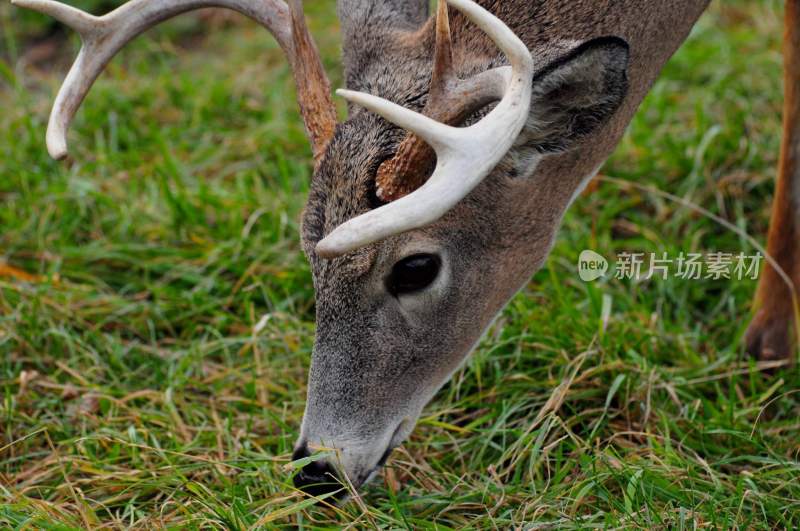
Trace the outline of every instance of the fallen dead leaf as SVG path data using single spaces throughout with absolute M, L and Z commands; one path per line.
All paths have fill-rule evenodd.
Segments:
M 32 370 L 31 371 L 25 370 L 21 370 L 19 377 L 19 386 L 18 395 L 20 396 L 24 395 L 25 391 L 27 390 L 28 384 L 35 380 L 39 375 L 38 371 Z
M 41 281 L 41 276 L 32 274 L 3 262 L 0 262 L 0 277 L 9 277 L 20 281 L 33 283 Z
M 64 386 L 61 394 L 61 398 L 66 401 L 71 400 L 79 396 L 79 391 L 74 385 L 68 384 Z
M 100 408 L 100 404 L 98 396 L 91 393 L 86 393 L 78 401 L 70 405 L 67 410 L 69 417 L 76 418 L 96 414 Z

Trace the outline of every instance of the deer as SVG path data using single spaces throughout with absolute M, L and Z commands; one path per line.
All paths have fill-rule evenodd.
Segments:
M 503 307 L 541 267 L 552 246 L 564 214 L 611 153 L 664 65 L 681 45 L 711 0 L 441 0 L 430 14 L 428 0 L 338 0 L 346 88 L 337 92 L 348 102 L 347 117 L 340 123 L 320 56 L 306 24 L 300 0 L 132 0 L 100 18 L 53 0 L 12 0 L 16 4 L 51 16 L 79 32 L 83 45 L 56 98 L 46 133 L 47 150 L 57 160 L 67 156 L 66 132 L 84 97 L 107 63 L 130 40 L 166 19 L 202 7 L 229 8 L 257 21 L 274 36 L 290 63 L 313 159 L 313 172 L 301 230 L 302 247 L 311 266 L 316 302 L 316 328 L 303 419 L 292 459 L 301 462 L 292 482 L 308 495 L 344 497 L 342 483 L 357 491 L 381 469 L 392 451 L 410 435 L 424 407 L 462 364 Z M 784 131 L 767 251 L 773 259 L 760 280 L 744 349 L 759 359 L 789 359 L 795 355 L 797 303 L 795 295 L 800 279 L 800 0 L 786 0 Z M 336 455 L 314 460 L 313 449 L 332 448 Z

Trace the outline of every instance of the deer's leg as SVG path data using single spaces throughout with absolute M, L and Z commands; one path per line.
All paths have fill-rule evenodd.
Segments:
M 796 293 L 800 293 L 800 0 L 786 0 L 784 58 L 785 66 L 784 79 L 785 91 L 783 125 L 783 136 L 774 203 L 769 232 L 767 251 L 778 263 L 789 278 L 785 279 L 773 268 L 767 265 L 761 278 L 755 300 L 756 314 L 747 332 L 745 339 L 748 352 L 761 360 L 775 360 L 793 357 L 797 343 L 797 323 L 800 318 L 792 292 L 786 281 L 790 279 Z

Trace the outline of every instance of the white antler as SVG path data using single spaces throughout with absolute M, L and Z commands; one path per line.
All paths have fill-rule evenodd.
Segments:
M 330 100 L 328 83 L 315 49 L 305 27 L 299 0 L 290 0 L 289 6 L 281 0 L 133 0 L 104 16 L 96 17 L 72 7 L 52 0 L 11 0 L 14 4 L 50 15 L 78 32 L 82 39 L 83 45 L 56 98 L 49 120 L 46 139 L 49 153 L 54 159 L 63 159 L 67 154 L 66 135 L 71 121 L 92 85 L 103 69 L 118 51 L 139 34 L 163 21 L 185 12 L 206 7 L 223 7 L 237 11 L 255 20 L 272 33 L 289 58 L 295 73 L 301 106 L 316 157 L 335 126 L 335 108 Z
M 490 36 L 507 57 L 512 69 L 497 69 L 505 76 L 505 94 L 495 108 L 479 122 L 466 128 L 451 127 L 378 97 L 358 92 L 339 90 L 337 94 L 382 116 L 389 121 L 419 136 L 435 150 L 437 157 L 436 169 L 428 181 L 413 193 L 342 224 L 316 245 L 316 252 L 323 257 L 335 257 L 390 236 L 427 225 L 439 219 L 469 193 L 490 173 L 512 146 L 527 120 L 530 104 L 533 73 L 533 60 L 525 44 L 500 20 L 470 0 L 447 0 L 448 4 L 459 10 Z

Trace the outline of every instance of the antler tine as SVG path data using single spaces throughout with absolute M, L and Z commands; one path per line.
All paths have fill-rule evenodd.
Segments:
M 444 95 L 448 80 L 453 77 L 453 68 L 452 45 L 449 18 L 449 12 L 446 0 L 439 0 L 436 20 L 434 65 L 431 84 L 430 97 L 436 99 Z
M 51 16 L 71 27 L 79 33 L 83 41 L 81 49 L 58 93 L 49 120 L 46 140 L 49 153 L 55 159 L 63 159 L 67 154 L 66 134 L 74 116 L 92 85 L 107 64 L 122 47 L 141 33 L 165 20 L 188 11 L 206 7 L 221 7 L 234 10 L 258 22 L 272 34 L 289 58 L 293 68 L 302 112 L 316 158 L 320 157 L 335 127 L 335 108 L 330 98 L 329 85 L 312 39 L 305 26 L 299 1 L 291 0 L 292 10 L 281 0 L 132 0 L 104 16 L 97 17 L 67 5 L 51 0 L 11 0 L 17 5 L 35 10 Z
M 331 96 L 331 87 L 322 65 L 318 51 L 306 24 L 301 0 L 287 0 L 292 21 L 293 53 L 289 54 L 298 94 L 307 96 L 298 99 L 306 130 L 311 143 L 315 164 L 320 162 L 328 142 L 333 136 L 337 120 L 337 112 Z
M 348 101 L 359 105 L 383 117 L 396 125 L 408 130 L 422 138 L 435 148 L 445 149 L 448 144 L 452 142 L 454 137 L 453 128 L 419 113 L 412 111 L 385 99 L 362 92 L 340 89 L 335 92 Z
M 11 0 L 12 5 L 34 10 L 52 17 L 73 29 L 82 35 L 89 34 L 98 22 L 99 18 L 84 12 L 71 6 L 50 0 Z
M 478 123 L 465 128 L 456 128 L 437 122 L 437 129 L 428 130 L 431 119 L 376 97 L 364 94 L 345 92 L 348 99 L 366 106 L 399 126 L 407 128 L 416 134 L 432 132 L 434 138 L 426 139 L 437 154 L 437 164 L 432 176 L 417 190 L 395 201 L 357 217 L 339 226 L 315 246 L 317 253 L 323 257 L 330 258 L 341 255 L 389 236 L 425 226 L 437 220 L 460 201 L 486 177 L 508 151 L 524 126 L 529 113 L 533 72 L 533 61 L 526 46 L 504 23 L 470 0 L 447 0 L 449 4 L 458 9 L 487 33 L 506 54 L 512 66 L 493 70 L 464 83 L 480 86 L 484 97 L 501 87 L 504 94 L 496 107 Z M 416 124 L 427 124 L 421 130 Z

